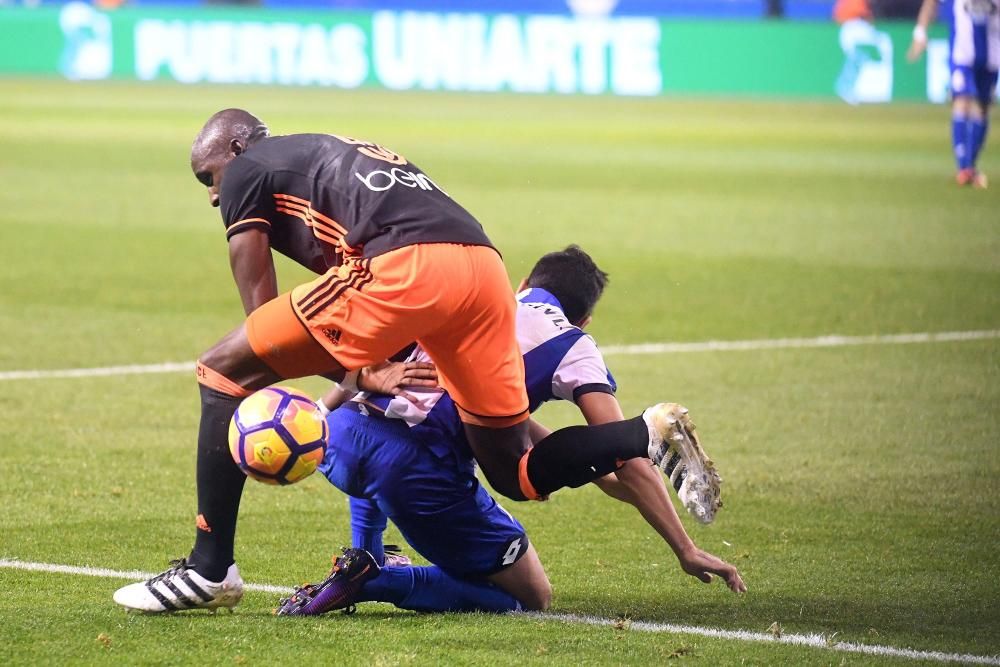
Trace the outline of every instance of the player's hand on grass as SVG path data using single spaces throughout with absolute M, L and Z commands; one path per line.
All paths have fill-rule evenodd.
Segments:
M 400 396 L 412 401 L 416 399 L 405 390 L 408 388 L 423 387 L 432 388 L 438 386 L 438 378 L 435 366 L 431 363 L 425 362 L 384 362 L 383 364 L 364 368 L 358 378 L 358 386 L 360 390 Z
M 740 593 L 746 592 L 747 588 L 736 568 L 717 557 L 696 547 L 681 554 L 679 558 L 682 569 L 688 574 L 697 578 L 701 581 L 707 583 L 712 582 L 712 574 L 722 578 L 733 592 Z

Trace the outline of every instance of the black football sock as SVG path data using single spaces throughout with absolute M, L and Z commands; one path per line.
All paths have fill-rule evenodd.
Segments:
M 233 460 L 228 447 L 228 430 L 231 417 L 242 400 L 199 384 L 202 409 L 198 440 L 197 469 L 198 516 L 195 544 L 188 561 L 199 574 L 211 581 L 218 582 L 225 578 L 228 568 L 233 562 L 235 532 L 240 500 L 246 477 Z
M 574 426 L 555 431 L 535 445 L 529 452 L 527 463 L 527 476 L 534 489 L 541 495 L 547 495 L 556 490 L 565 487 L 579 487 L 616 470 L 624 460 L 648 456 L 649 431 L 644 420 L 640 417 L 596 426 Z

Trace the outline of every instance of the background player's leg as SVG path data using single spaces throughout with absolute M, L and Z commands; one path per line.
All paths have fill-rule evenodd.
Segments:
M 997 72 L 986 70 L 976 70 L 976 98 L 970 111 L 972 155 L 972 166 L 975 168 L 982 148 L 988 135 L 989 119 L 989 112 L 997 82 Z
M 952 142 L 955 161 L 958 172 L 958 182 L 964 185 L 971 182 L 971 171 L 973 154 L 972 145 L 972 125 L 970 119 L 970 109 L 971 99 L 964 95 L 957 95 L 953 101 L 952 108 Z
M 988 125 L 987 117 L 985 115 L 981 117 L 972 117 L 970 120 L 972 131 L 972 150 L 973 156 L 971 165 L 975 168 L 978 162 L 979 154 L 984 143 Z

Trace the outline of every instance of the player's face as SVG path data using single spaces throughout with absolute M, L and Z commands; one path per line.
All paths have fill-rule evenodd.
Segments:
M 196 179 L 207 188 L 210 204 L 214 207 L 219 207 L 219 194 L 222 178 L 226 167 L 233 157 L 226 155 L 213 155 L 196 161 L 192 161 L 191 167 Z
M 218 207 L 220 203 L 220 191 L 222 179 L 225 171 L 231 161 L 243 152 L 244 146 L 240 140 L 234 138 L 230 143 L 227 150 L 221 150 L 217 149 L 202 157 L 197 158 L 192 154 L 191 168 L 198 181 L 205 185 L 208 190 L 210 204 L 214 207 Z

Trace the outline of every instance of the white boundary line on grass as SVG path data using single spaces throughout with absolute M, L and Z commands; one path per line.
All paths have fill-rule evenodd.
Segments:
M 1000 330 L 975 330 L 967 331 L 857 336 L 829 335 L 812 338 L 791 338 L 663 343 L 649 343 L 626 345 L 609 345 L 601 348 L 604 356 L 723 351 L 748 351 L 777 349 L 828 348 L 851 346 L 971 341 L 1000 339 Z M 195 361 L 139 365 L 128 365 L 72 369 L 0 371 L 0 381 L 43 379 L 68 379 L 72 378 L 189 372 L 194 370 Z
M 101 568 L 82 566 L 74 566 L 46 563 L 28 562 L 17 559 L 0 558 L 0 568 L 63 574 L 71 574 L 106 578 L 144 580 L 159 574 L 139 571 L 123 571 Z M 248 590 L 280 594 L 285 594 L 293 592 L 292 588 L 279 586 L 255 584 L 244 584 L 244 588 Z
M 611 627 L 626 630 L 655 633 L 693 635 L 728 640 L 782 644 L 869 655 L 943 662 L 961 662 L 971 664 L 1000 665 L 1000 656 L 987 656 L 906 649 L 888 646 L 835 642 L 820 634 L 784 634 L 777 636 L 767 633 L 711 628 L 676 624 L 618 620 L 592 616 L 550 613 L 528 613 L 524 615 L 538 620 Z M 121 571 L 103 568 L 85 567 L 22 561 L 16 559 L 0 558 L 0 568 L 121 579 L 148 579 L 154 574 L 138 571 Z M 292 592 L 291 588 L 273 585 L 245 584 L 247 590 L 284 594 Z
M 1000 656 L 986 656 L 906 649 L 887 646 L 832 641 L 829 637 L 819 634 L 783 634 L 776 636 L 769 633 L 730 630 L 666 623 L 614 620 L 600 617 L 569 614 L 541 613 L 531 613 L 530 616 L 543 620 L 554 620 L 569 623 L 612 627 L 643 632 L 674 634 L 687 634 L 713 638 L 750 642 L 774 643 L 877 656 L 944 662 L 959 662 L 971 664 L 1000 665 Z
M 188 372 L 193 372 L 195 367 L 195 361 L 188 362 L 172 362 L 144 365 L 128 365 L 86 368 L 45 370 L 20 370 L 0 372 L 0 381 L 13 380 L 54 379 L 63 379 L 89 377 L 114 376 L 141 374 L 154 374 Z
M 773 349 L 825 348 L 852 346 L 972 341 L 1000 338 L 1000 330 L 977 330 L 971 331 L 937 332 L 858 336 L 829 335 L 812 338 L 755 339 L 738 341 L 713 341 L 670 343 L 651 343 L 627 345 L 615 345 L 600 347 L 604 355 L 634 355 L 672 353 L 684 353 L 714 351 L 749 351 Z

